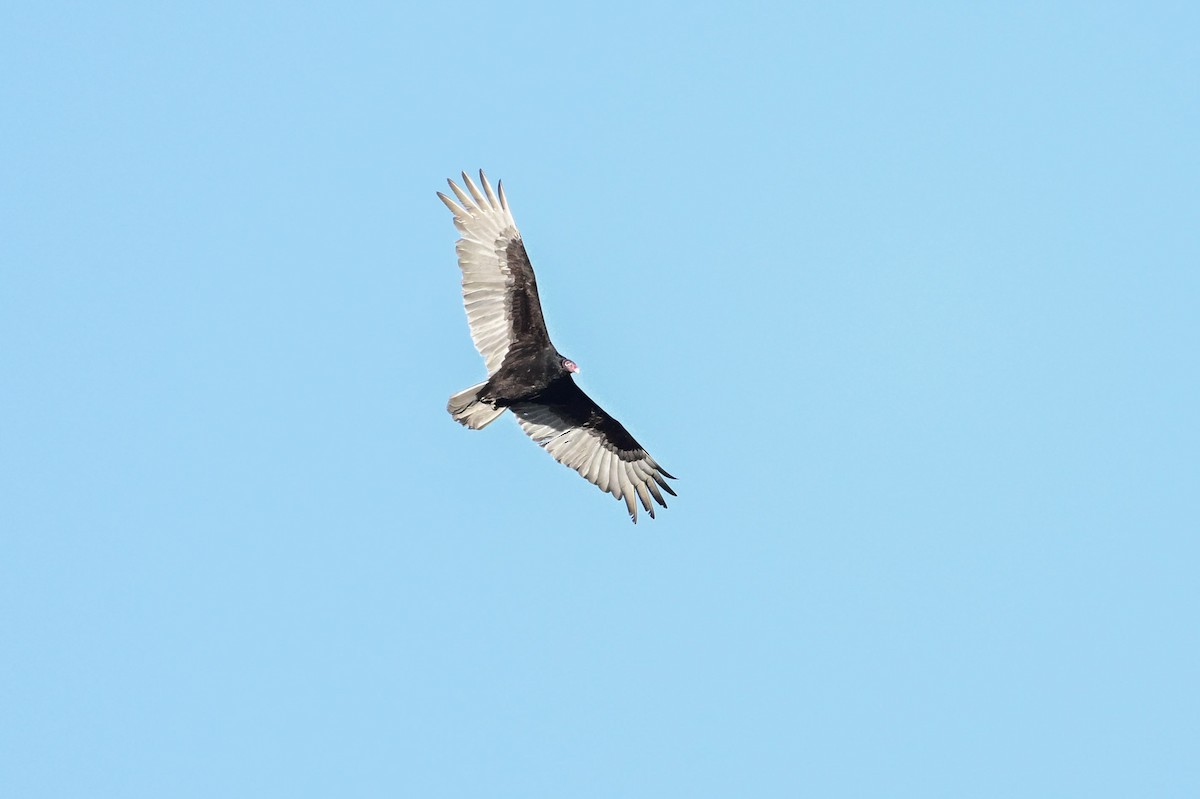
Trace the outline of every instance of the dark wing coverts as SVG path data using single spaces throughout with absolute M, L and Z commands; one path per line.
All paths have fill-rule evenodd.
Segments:
M 668 506 L 659 488 L 674 496 L 674 492 L 664 478 L 675 479 L 651 457 L 616 419 L 609 415 L 584 393 L 569 376 L 559 381 L 536 402 L 519 403 L 511 406 L 523 430 L 558 461 L 575 470 L 601 489 L 624 501 L 632 520 L 637 523 L 637 499 L 653 519 L 656 514 L 651 499 L 664 507 Z
M 461 205 L 440 192 L 437 194 L 454 215 L 454 222 L 461 235 L 456 247 L 462 278 L 463 298 L 473 342 L 484 359 L 489 376 L 494 374 L 514 343 L 524 346 L 550 346 L 542 313 L 534 273 L 506 199 L 502 183 L 495 193 L 481 171 L 482 192 L 464 172 L 463 178 L 467 191 L 450 181 L 450 186 Z

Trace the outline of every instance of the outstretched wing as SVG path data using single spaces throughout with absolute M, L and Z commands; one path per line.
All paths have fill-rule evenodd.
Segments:
M 542 314 L 535 278 L 529 259 L 507 203 L 502 184 L 498 184 L 498 195 L 480 170 L 481 191 L 466 173 L 462 173 L 466 191 L 452 181 L 448 182 L 459 203 L 439 192 L 438 196 L 454 215 L 454 224 L 463 236 L 455 244 L 462 275 L 463 298 L 472 338 L 485 363 L 489 376 L 497 370 L 513 344 L 531 347 L 549 346 L 549 339 Z
M 604 411 L 579 388 L 568 375 L 556 381 L 536 402 L 523 402 L 510 406 L 524 431 L 558 461 L 573 469 L 601 489 L 624 501 L 633 522 L 637 521 L 637 499 L 653 519 L 655 514 L 651 499 L 666 508 L 666 503 L 660 490 L 676 495 L 664 478 L 675 479 L 652 458 L 618 421 Z

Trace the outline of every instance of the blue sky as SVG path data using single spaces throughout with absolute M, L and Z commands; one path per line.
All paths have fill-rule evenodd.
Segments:
M 611 796 L 1194 796 L 1200 793 L 1197 360 L 1200 267 L 1200 15 L 1192 4 L 685 4 L 645 2 L 595 5 L 215 4 L 8 4 L 0 13 L 0 414 L 0 769 L 9 794 L 22 797 Z M 504 182 L 534 263 L 554 343 L 583 367 L 580 383 L 681 480 L 669 510 L 630 526 L 621 506 L 536 449 L 507 418 L 476 434 L 452 423 L 445 398 L 484 377 L 461 307 L 450 216 L 434 195 L 451 175 L 481 167 Z

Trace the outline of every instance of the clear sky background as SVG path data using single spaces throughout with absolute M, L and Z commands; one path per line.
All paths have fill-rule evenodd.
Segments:
M 933 797 L 1200 796 L 1200 494 L 1197 351 L 1200 340 L 1200 14 L 1193 3 L 817 4 L 606 3 L 602 4 L 4 4 L 0 20 L 0 780 L 11 797 Z M 434 195 L 447 177 L 480 166 L 504 182 L 537 271 L 553 341 L 584 369 L 579 382 L 681 480 L 669 510 L 631 526 L 621 505 L 539 451 L 508 418 L 477 434 L 451 422 L 446 397 L 484 377 L 462 310 L 450 215 Z

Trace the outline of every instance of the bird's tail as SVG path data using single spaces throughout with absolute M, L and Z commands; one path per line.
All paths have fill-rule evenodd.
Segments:
M 505 408 L 496 406 L 478 399 L 478 392 L 486 383 L 479 383 L 450 397 L 447 406 L 448 411 L 456 421 L 465 426 L 477 430 L 485 427 L 497 418 L 504 412 Z

